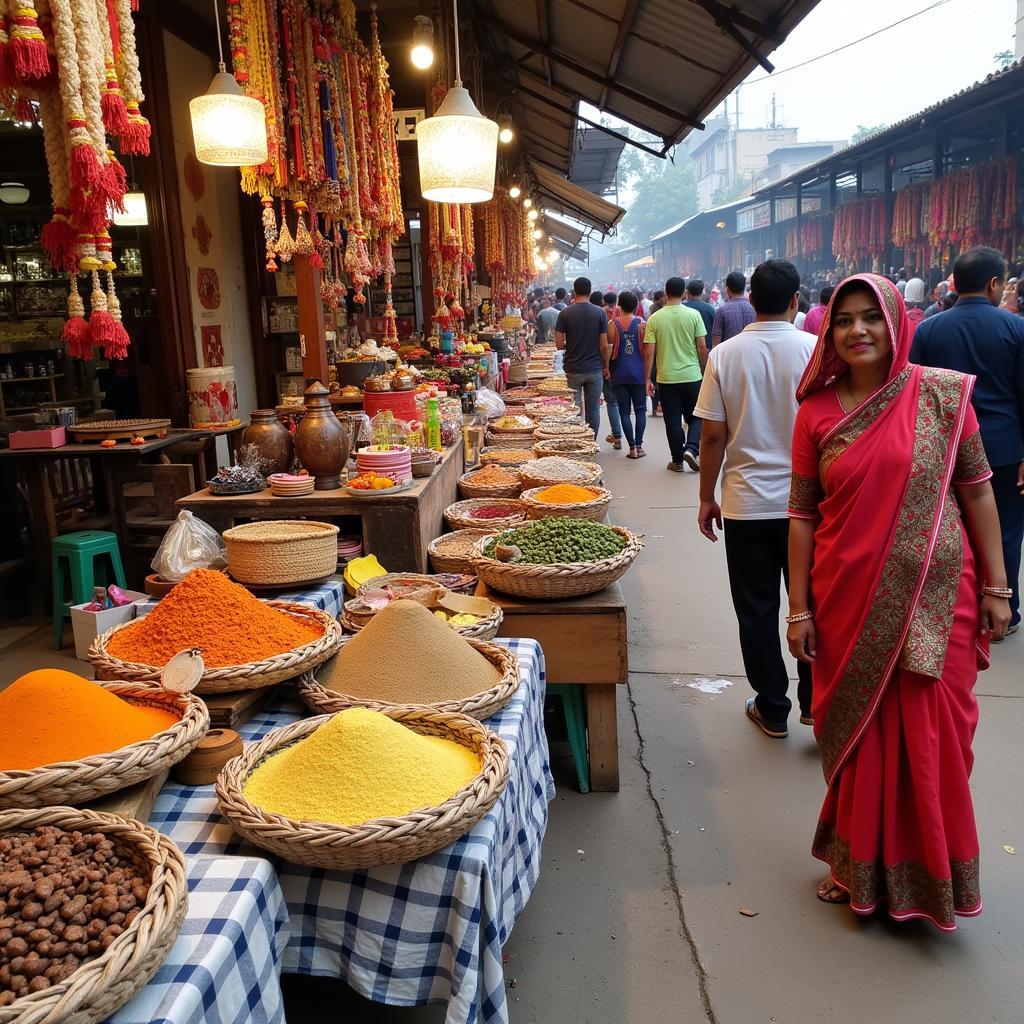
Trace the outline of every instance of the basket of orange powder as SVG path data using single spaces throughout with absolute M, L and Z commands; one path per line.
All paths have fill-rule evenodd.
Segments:
M 195 691 L 201 695 L 263 688 L 294 677 L 319 666 L 336 652 L 345 640 L 340 624 L 327 613 L 296 602 L 260 600 L 219 572 L 197 568 L 187 575 L 146 617 L 118 626 L 97 637 L 88 654 L 98 679 L 112 679 L 159 684 L 163 666 L 181 650 L 199 649 L 205 667 Z
M 0 798 L 0 809 L 42 807 L 86 802 L 147 780 L 181 761 L 196 747 L 209 728 L 207 705 L 191 694 L 179 694 L 138 683 L 108 682 L 99 684 L 59 669 L 42 669 L 23 675 L 0 694 Z

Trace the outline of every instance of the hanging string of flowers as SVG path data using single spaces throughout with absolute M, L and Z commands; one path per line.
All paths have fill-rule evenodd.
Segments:
M 889 233 L 884 197 L 868 197 L 863 199 L 843 204 L 835 212 L 832 247 L 836 259 L 851 265 L 871 260 L 879 260 L 887 245 Z
M 525 292 L 528 284 L 537 277 L 537 270 L 533 259 L 532 226 L 522 205 L 509 197 L 506 190 L 498 188 L 490 201 L 482 206 L 479 215 L 483 229 L 484 261 L 491 280 L 492 309 L 494 317 L 509 304 L 525 309 L 526 301 Z
M 0 0 L 0 113 L 41 123 L 54 214 L 41 233 L 40 243 L 54 270 L 69 275 L 68 316 L 62 335 L 69 354 L 87 360 L 100 348 L 106 358 L 124 358 L 130 340 L 122 322 L 112 274 L 115 267 L 108 230 L 112 213 L 122 209 L 127 182 L 123 166 L 108 145 L 108 137 L 116 139 L 122 153 L 148 153 L 149 125 L 138 108 L 143 99 L 132 16 L 132 0 Z M 76 278 L 84 272 L 91 283 L 88 318 Z M 99 274 L 107 274 L 105 288 Z
M 812 217 L 802 220 L 800 231 L 800 252 L 803 259 L 820 260 L 824 254 L 824 217 Z

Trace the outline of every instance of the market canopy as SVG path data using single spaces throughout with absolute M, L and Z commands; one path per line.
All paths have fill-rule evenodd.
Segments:
M 646 268 L 654 266 L 655 261 L 652 255 L 647 255 L 624 265 L 625 270 Z
M 549 216 L 544 222 L 542 227 L 547 233 L 549 237 L 557 238 L 568 244 L 575 246 L 579 244 L 583 236 L 583 230 Z
M 589 259 L 589 253 L 583 248 L 564 241 L 556 237 L 552 237 L 547 244 L 561 255 L 567 258 L 571 258 L 586 263 Z
M 570 181 L 598 195 L 603 195 L 616 188 L 617 170 L 621 154 L 626 144 L 624 140 L 593 128 L 580 128 L 576 132 L 577 143 L 569 177 Z
M 584 189 L 563 177 L 540 161 L 531 158 L 529 165 L 544 207 L 556 211 L 606 234 L 623 218 L 626 210 Z
M 573 129 L 580 99 L 660 138 L 663 154 L 693 130 L 703 128 L 702 120 L 757 66 L 774 70 L 766 55 L 778 47 L 818 0 L 745 0 L 742 8 L 715 0 L 668 3 L 664 0 L 539 0 L 527 6 L 519 0 L 469 0 L 468 7 L 485 55 L 487 75 L 502 78 L 500 93 L 512 91 L 525 149 L 566 173 L 573 168 Z

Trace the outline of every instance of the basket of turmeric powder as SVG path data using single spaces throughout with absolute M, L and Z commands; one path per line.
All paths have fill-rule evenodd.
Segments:
M 9 884 L 5 887 L 6 918 L 15 923 L 16 946 L 27 949 L 12 956 L 25 962 L 20 978 L 5 959 L 4 976 L 0 981 L 0 1024 L 98 1024 L 112 1016 L 141 990 L 162 966 L 180 931 L 188 906 L 187 872 L 183 854 L 168 837 L 139 822 L 118 815 L 65 806 L 54 806 L 36 810 L 0 810 L 0 839 L 17 835 L 18 845 L 7 843 L 6 855 L 0 855 L 0 875 L 31 876 L 34 893 Z M 61 908 L 61 915 L 40 915 L 36 908 L 51 901 Z M 83 873 L 99 881 L 78 883 Z M 80 915 L 67 913 L 68 906 L 80 907 Z
M 152 686 L 121 682 L 96 683 L 60 669 L 41 669 L 22 676 L 0 693 L 0 808 L 37 808 L 52 805 L 86 802 L 149 779 L 184 759 L 198 744 L 210 727 L 207 705 L 191 694 L 175 694 Z
M 480 469 L 465 473 L 458 479 L 458 489 L 461 498 L 517 497 L 523 487 L 516 471 L 492 463 Z
M 183 649 L 199 648 L 205 667 L 195 692 L 206 694 L 251 690 L 270 686 L 314 668 L 326 661 L 344 643 L 344 634 L 337 620 L 327 613 L 296 602 L 260 600 L 219 572 L 197 568 L 187 575 L 147 616 L 111 629 L 94 640 L 88 655 L 98 678 L 158 684 L 164 664 Z
M 502 738 L 471 717 L 420 708 L 397 707 L 382 711 L 353 706 L 335 714 L 303 719 L 274 731 L 227 763 L 217 779 L 216 789 L 220 811 L 240 837 L 288 861 L 326 869 L 355 870 L 414 860 L 446 847 L 473 828 L 495 804 L 507 784 L 509 756 Z M 364 783 L 372 769 L 374 785 Z
M 538 519 L 553 516 L 564 516 L 602 521 L 605 517 L 613 496 L 609 490 L 595 486 L 582 486 L 571 483 L 562 483 L 543 487 L 530 488 L 521 494 L 529 519 Z

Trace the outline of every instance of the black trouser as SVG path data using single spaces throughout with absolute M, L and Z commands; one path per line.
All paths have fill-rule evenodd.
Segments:
M 1017 463 L 993 468 L 992 485 L 1000 520 L 1003 554 L 1008 586 L 1012 588 L 1014 593 L 1010 603 L 1013 623 L 1020 622 L 1019 576 L 1022 544 L 1024 540 L 1024 499 L 1017 487 L 1018 467 Z
M 763 718 L 771 724 L 785 725 L 792 705 L 787 695 L 789 679 L 779 631 L 780 599 L 780 583 L 789 584 L 788 553 L 788 519 L 742 520 L 724 519 L 724 535 L 731 594 L 739 626 L 740 643 L 745 672 L 756 695 L 757 706 Z M 809 664 L 798 662 L 798 701 L 802 715 L 811 715 L 811 673 Z
M 693 455 L 698 455 L 702 425 L 702 421 L 693 415 L 701 387 L 701 380 L 682 383 L 659 383 L 658 389 L 672 461 L 677 464 L 682 463 L 684 451 L 690 451 Z M 683 424 L 684 420 L 687 428 L 684 433 Z

